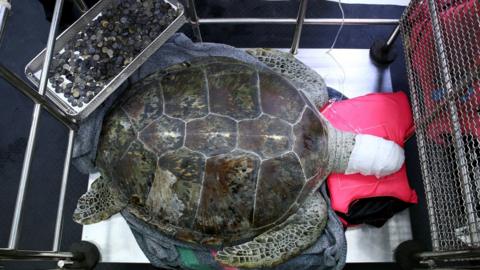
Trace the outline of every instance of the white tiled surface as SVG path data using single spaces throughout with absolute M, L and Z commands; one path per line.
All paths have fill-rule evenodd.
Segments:
M 95 224 L 83 226 L 82 235 L 82 240 L 88 241 L 94 243 L 99 249 L 101 256 L 101 262 L 134 263 L 147 263 L 149 262 L 139 247 L 133 235 L 126 222 L 120 214 L 116 214 L 106 221 L 100 222 Z M 89 186 L 100 175 L 98 174 L 91 174 L 89 178 Z
M 348 229 L 346 233 L 347 243 L 347 262 L 353 263 L 380 262 L 393 262 L 393 251 L 401 242 L 412 239 L 410 219 L 408 209 L 399 213 L 387 222 L 384 226 L 380 228 L 364 225 Z
M 362 49 L 336 49 L 327 54 L 325 49 L 301 49 L 297 57 L 322 75 L 329 86 L 338 90 L 350 98 L 373 92 L 392 92 L 390 73 L 388 69 L 381 70 L 374 66 L 369 59 L 368 50 Z M 364 225 L 347 230 L 346 234 L 348 245 L 347 262 L 393 262 L 392 253 L 393 249 L 400 243 L 412 237 L 410 222 L 408 211 L 404 211 L 390 220 L 380 229 Z M 138 246 L 131 232 L 123 218 L 118 214 L 107 221 L 83 227 L 82 239 L 95 243 L 99 248 L 102 255 L 102 262 L 109 262 L 149 263 L 147 259 Z M 91 175 L 90 184 L 96 176 Z
M 341 92 L 349 98 L 360 96 L 374 92 L 392 92 L 392 86 L 389 68 L 380 69 L 373 64 L 369 57 L 369 49 L 335 49 L 331 50 L 323 49 L 300 49 L 296 57 L 323 76 L 327 85 Z
M 83 226 L 82 240 L 88 241 L 94 243 L 99 249 L 101 256 L 101 261 L 104 262 L 127 263 L 147 263 L 149 262 L 141 250 L 136 241 L 125 220 L 120 214 L 116 214 L 106 221 L 95 224 Z

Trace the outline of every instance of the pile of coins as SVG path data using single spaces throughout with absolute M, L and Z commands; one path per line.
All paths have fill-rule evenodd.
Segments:
M 80 107 L 89 102 L 102 90 L 104 86 L 124 68 L 164 30 L 177 17 L 177 13 L 169 4 L 159 0 L 114 0 L 111 5 L 104 10 L 93 21 L 89 23 L 84 31 L 80 32 L 72 39 L 53 57 L 49 77 L 49 86 L 54 88 L 56 93 L 63 95 L 71 105 Z

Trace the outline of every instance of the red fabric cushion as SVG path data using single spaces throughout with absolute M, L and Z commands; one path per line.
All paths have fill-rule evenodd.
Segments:
M 321 112 L 337 129 L 358 133 L 378 136 L 394 141 L 403 147 L 406 139 L 414 133 L 412 114 L 407 97 L 402 91 L 394 93 L 378 93 L 333 103 L 326 106 Z M 409 185 L 404 165 L 398 172 L 379 179 L 374 176 L 366 176 L 359 174 L 348 175 L 335 173 L 330 175 L 327 180 L 327 184 L 331 197 L 332 208 L 336 211 L 343 213 L 347 213 L 350 204 L 357 200 L 366 198 L 391 196 L 407 203 L 417 203 L 417 195 Z

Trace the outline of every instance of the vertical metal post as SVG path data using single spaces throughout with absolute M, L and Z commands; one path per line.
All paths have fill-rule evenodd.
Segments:
M 388 49 L 390 49 L 393 44 L 398 36 L 400 32 L 400 25 L 397 25 L 393 31 L 392 32 L 385 44 L 385 47 Z
M 452 122 L 454 135 L 454 147 L 459 168 L 462 191 L 467 212 L 467 218 L 471 243 L 476 243 L 479 241 L 479 237 L 476 225 L 476 212 L 472 198 L 473 194 L 470 185 L 469 173 L 466 167 L 467 163 L 465 148 L 462 138 L 462 135 L 457 106 L 454 98 L 455 92 L 453 88 L 452 81 L 449 65 L 443 40 L 442 30 L 440 24 L 436 5 L 434 0 L 429 0 L 430 15 L 432 20 L 435 44 L 435 48 L 439 59 L 441 69 L 440 73 L 443 81 L 445 82 L 445 86 L 448 93 L 448 105 Z M 438 246 L 433 248 L 438 250 Z
M 6 27 L 6 21 L 9 14 L 9 11 L 11 7 L 10 1 L 8 0 L 4 0 L 4 2 L 2 3 L 0 3 L 0 46 L 1 44 L 3 33 Z
M 70 164 L 72 153 L 74 138 L 75 133 L 73 129 L 69 129 L 68 139 L 68 143 L 65 158 L 61 186 L 57 214 L 55 228 L 53 246 L 52 250 L 56 252 L 59 250 L 61 241 L 61 235 L 63 223 L 63 214 L 65 198 L 66 191 L 67 187 L 68 179 Z
M 84 259 L 84 254 L 80 253 L 68 252 L 62 252 L 40 251 L 22 250 L 0 249 L 0 261 L 13 260 L 36 260 L 40 261 L 57 260 L 79 260 Z
M 24 200 L 29 174 L 33 151 L 35 143 L 41 109 L 41 104 L 35 103 L 32 116 L 32 121 L 28 140 L 24 158 L 18 193 L 17 196 L 14 215 L 9 239 L 8 248 L 13 249 L 17 248 L 19 237 L 19 232 Z M 45 58 L 42 69 L 38 94 L 43 96 L 47 86 L 48 72 L 52 56 L 55 43 L 55 38 L 63 4 L 63 0 L 57 0 L 55 6 L 47 43 Z
M 203 41 L 200 29 L 199 19 L 196 10 L 195 0 L 188 0 L 187 5 L 187 9 L 192 27 L 193 33 L 195 38 L 197 42 L 203 42 Z
M 35 89 L 29 85 L 21 79 L 15 74 L 4 66 L 0 64 L 0 78 L 2 78 L 20 92 L 25 95 L 36 103 L 42 104 L 42 108 L 48 112 L 64 125 L 69 128 L 76 130 L 78 128 L 75 122 L 74 122 L 63 113 L 60 109 L 55 106 L 52 106 L 44 97 L 39 95 L 36 89 Z
M 417 91 L 414 89 L 414 85 L 410 83 L 411 90 L 410 92 L 412 96 L 411 98 L 413 115 L 415 122 L 417 141 L 419 154 L 420 164 L 423 176 L 423 181 L 424 183 L 428 214 L 430 223 L 432 245 L 435 251 L 440 245 L 439 240 L 439 235 L 437 229 L 431 224 L 437 224 L 436 214 L 432 205 L 434 200 L 432 193 L 431 175 L 427 166 L 428 162 L 428 158 L 425 143 L 426 139 L 425 130 L 421 121 L 423 121 L 419 113 L 421 105 L 419 103 L 420 98 Z M 414 78 L 413 69 L 411 65 L 411 56 L 407 46 L 403 46 L 406 60 L 405 61 L 408 79 L 409 82 L 414 82 Z M 403 34 L 408 33 L 405 25 L 401 25 L 401 30 Z
M 75 6 L 82 14 L 86 12 L 89 9 L 87 4 L 86 4 L 84 0 L 72 0 Z
M 293 54 L 297 54 L 300 40 L 303 26 L 306 13 L 307 6 L 308 4 L 308 0 L 301 0 L 300 3 L 299 8 L 296 25 L 294 34 L 291 48 L 290 53 Z

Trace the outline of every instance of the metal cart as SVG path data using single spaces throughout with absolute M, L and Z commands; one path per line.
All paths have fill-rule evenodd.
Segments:
M 38 89 L 33 88 L 3 66 L 0 66 L 0 75 L 8 82 L 35 102 L 28 142 L 26 147 L 22 171 L 8 246 L 7 248 L 0 248 L 0 260 L 43 260 L 58 261 L 58 268 L 85 269 L 92 269 L 99 260 L 99 253 L 95 246 L 87 242 L 76 243 L 69 251 L 59 251 L 59 247 L 62 230 L 63 208 L 75 133 L 78 123 L 56 107 L 51 105 L 45 96 L 47 81 L 47 76 L 55 45 L 55 39 L 64 0 L 57 0 L 55 6 L 49 33 L 42 73 Z M 25 192 L 28 182 L 31 160 L 37 133 L 39 118 L 42 108 L 46 110 L 69 129 L 68 146 L 66 151 L 57 214 L 53 245 L 51 250 L 46 251 L 30 250 L 18 250 L 18 244 L 23 205 L 25 197 Z M 303 24 L 328 25 L 339 25 L 343 23 L 347 25 L 391 25 L 396 26 L 390 37 L 385 41 L 374 44 L 371 51 L 371 57 L 385 64 L 394 60 L 390 51 L 390 49 L 399 32 L 398 19 L 305 19 L 308 0 L 300 0 L 297 19 L 283 18 L 278 19 L 260 18 L 225 18 L 221 19 L 209 18 L 198 18 L 196 13 L 194 0 L 189 0 L 184 4 L 195 36 L 198 41 L 202 40 L 200 28 L 200 24 L 221 24 L 225 23 L 244 24 L 296 24 L 292 40 L 291 53 L 295 54 L 298 50 Z M 0 1 L 8 5 L 0 5 L 0 36 L 8 15 L 9 1 Z M 87 11 L 87 5 L 81 0 L 72 0 L 81 11 Z
M 429 219 L 433 252 L 421 252 L 422 248 L 414 242 L 403 243 L 397 250 L 397 258 L 406 269 L 425 264 L 431 267 L 460 267 L 467 268 L 480 266 L 480 98 L 480 2 L 476 0 L 446 1 L 422 0 L 413 0 L 401 18 L 400 26 L 402 34 L 415 123 Z

